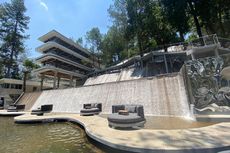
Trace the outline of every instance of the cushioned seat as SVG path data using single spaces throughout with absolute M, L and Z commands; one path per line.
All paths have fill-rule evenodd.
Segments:
M 23 111 L 25 109 L 25 105 L 11 105 L 7 108 L 7 112 L 14 112 Z
M 53 107 L 53 105 L 52 104 L 49 104 L 45 105 L 41 105 L 41 107 L 37 109 L 33 110 L 32 109 L 31 115 L 43 115 L 44 113 L 48 113 L 52 111 Z
M 102 104 L 100 103 L 92 103 L 88 104 L 84 104 L 83 107 L 83 108 L 82 110 L 81 108 L 80 115 L 84 116 L 91 115 L 95 115 L 100 113 L 102 109 Z
M 113 105 L 112 108 L 112 114 L 109 115 L 107 119 L 108 119 L 109 126 L 114 127 L 126 128 L 137 127 L 143 127 L 145 123 L 144 110 L 142 105 L 130 105 L 126 104 L 128 105 Z M 125 112 L 129 112 L 124 114 L 119 113 L 122 111 Z
M 99 112 L 100 111 L 99 108 L 91 108 L 89 109 L 83 109 L 82 108 L 81 113 L 86 113 L 95 112 Z
M 113 113 L 115 114 L 110 114 L 108 117 L 108 121 L 112 122 L 121 123 L 128 124 L 132 123 L 139 122 L 143 121 L 143 118 L 142 118 L 138 115 L 135 113 L 129 113 L 129 115 L 120 115 L 117 113 Z

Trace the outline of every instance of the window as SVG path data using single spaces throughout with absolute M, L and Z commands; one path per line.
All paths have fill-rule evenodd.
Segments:
M 18 84 L 15 85 L 16 88 L 14 89 L 22 89 L 22 85 Z
M 4 88 L 9 88 L 10 86 L 10 84 L 6 83 L 4 84 Z
M 15 84 L 11 84 L 11 89 L 16 89 L 16 85 Z
M 3 88 L 4 88 L 4 84 L 0 84 L 0 87 Z

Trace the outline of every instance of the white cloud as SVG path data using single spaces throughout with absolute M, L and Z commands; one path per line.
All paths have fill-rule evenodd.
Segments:
M 48 7 L 45 2 L 44 2 L 40 0 L 40 5 L 47 11 L 48 11 Z

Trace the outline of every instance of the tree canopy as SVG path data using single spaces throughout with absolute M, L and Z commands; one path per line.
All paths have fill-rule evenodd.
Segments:
M 113 0 L 113 4 L 109 7 L 108 12 L 112 21 L 112 25 L 106 34 L 98 36 L 94 41 L 95 42 L 89 41 L 88 43 L 98 47 L 93 48 L 100 51 L 103 64 L 107 66 L 114 64 L 133 55 L 142 55 L 146 52 L 157 46 L 167 46 L 167 44 L 182 42 L 188 39 L 190 40 L 194 38 L 201 37 L 208 34 L 216 34 L 221 37 L 226 37 L 230 38 L 230 1 L 226 0 L 153 0 Z M 95 31 L 101 31 L 97 28 L 93 28 L 90 32 L 87 33 L 87 40 L 89 40 L 89 34 Z M 165 47 L 165 51 L 167 51 L 167 47 Z
M 24 34 L 26 29 L 28 29 L 29 17 L 25 15 L 26 9 L 24 4 L 24 0 L 11 0 L 11 2 L 10 3 L 6 3 L 0 4 L 0 34 L 1 32 L 0 39 L 0 54 L 1 60 L 0 62 L 4 77 L 13 78 L 18 78 L 19 76 L 19 66 L 18 62 L 20 55 L 21 54 L 25 52 L 24 40 L 28 38 L 28 36 Z

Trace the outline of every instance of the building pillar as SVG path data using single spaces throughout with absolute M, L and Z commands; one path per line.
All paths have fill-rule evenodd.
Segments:
M 141 69 L 143 69 L 143 62 L 142 58 L 140 62 L 141 66 Z
M 204 47 L 205 45 L 206 47 L 206 42 L 205 37 L 202 37 Z
M 216 47 L 214 51 L 215 52 L 215 56 L 218 57 L 219 57 L 219 55 L 217 47 Z
M 77 85 L 77 79 L 75 79 L 74 87 L 78 86 Z
M 23 81 L 23 92 L 26 92 L 26 83 L 28 71 L 24 71 L 23 74 L 24 72 Z M 10 88 L 11 88 L 11 87 L 10 86 Z
M 191 53 L 192 60 L 196 60 L 195 59 L 194 53 Z
M 57 77 L 57 71 L 54 71 L 54 76 L 53 85 L 53 89 L 56 89 L 56 85 Z
M 72 87 L 73 81 L 73 76 L 71 74 L 70 78 L 70 82 L 69 82 L 71 87 Z
M 165 65 L 166 73 L 168 73 L 168 66 L 166 56 L 164 53 L 164 59 Z
M 57 88 L 59 88 L 60 84 L 60 77 L 58 77 Z
M 154 61 L 154 56 L 152 52 L 152 56 L 151 59 L 153 63 Z
M 170 68 L 171 68 L 170 72 L 173 72 L 174 70 L 172 59 L 171 57 L 169 60 L 170 64 Z
M 43 88 L 44 76 L 44 74 L 41 75 L 41 80 L 40 89 L 42 92 Z

